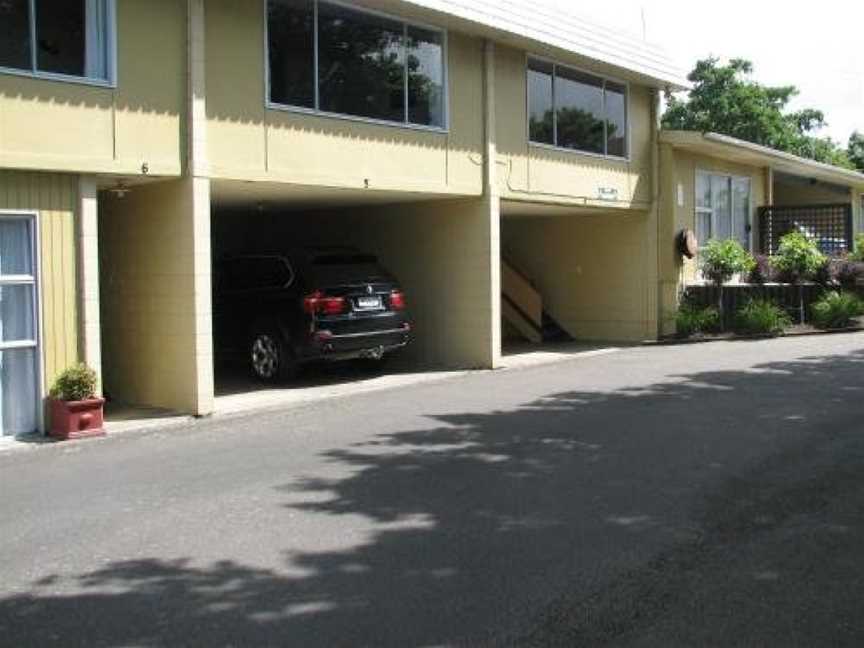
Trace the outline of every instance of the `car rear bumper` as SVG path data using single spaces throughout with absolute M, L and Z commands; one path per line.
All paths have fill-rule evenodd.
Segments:
M 402 348 L 408 344 L 411 338 L 410 328 L 401 328 L 353 333 L 335 334 L 327 332 L 320 332 L 315 334 L 309 347 L 304 355 L 305 360 L 346 360 L 358 358 L 377 358 Z

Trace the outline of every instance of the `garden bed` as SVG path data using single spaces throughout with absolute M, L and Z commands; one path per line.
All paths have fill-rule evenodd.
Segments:
M 663 336 L 656 341 L 647 342 L 646 345 L 676 345 L 728 341 L 755 340 L 773 339 L 779 337 L 787 337 L 821 335 L 845 333 L 864 332 L 864 317 L 857 318 L 856 323 L 848 327 L 829 329 L 818 328 L 810 324 L 795 324 L 784 329 L 780 335 L 768 334 L 747 334 L 730 331 L 719 333 L 698 333 L 688 336 L 683 336 L 675 334 Z

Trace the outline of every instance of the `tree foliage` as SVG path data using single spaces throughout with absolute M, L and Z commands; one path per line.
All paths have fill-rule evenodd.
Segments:
M 864 134 L 856 130 L 850 137 L 847 152 L 848 157 L 851 162 L 859 171 L 864 172 Z
M 703 275 L 718 286 L 722 285 L 727 282 L 736 274 L 746 274 L 752 271 L 755 265 L 753 258 L 741 245 L 737 240 L 729 239 L 727 240 L 710 240 L 700 254 L 700 260 Z
M 787 279 L 793 283 L 812 279 L 826 261 L 826 257 L 822 254 L 815 242 L 801 232 L 791 232 L 781 238 L 777 255 L 773 258 L 773 263 L 779 272 Z
M 766 86 L 750 79 L 753 68 L 752 63 L 744 59 L 731 59 L 727 65 L 721 65 L 718 58 L 699 60 L 687 78 L 694 84 L 686 99 L 667 95 L 668 107 L 663 117 L 663 127 L 669 129 L 719 133 L 804 157 L 846 168 L 855 168 L 849 154 L 829 138 L 816 136 L 815 132 L 826 125 L 824 113 L 818 109 L 808 108 L 793 112 L 787 111 L 788 103 L 799 93 L 795 86 Z M 864 149 L 864 137 L 859 145 Z

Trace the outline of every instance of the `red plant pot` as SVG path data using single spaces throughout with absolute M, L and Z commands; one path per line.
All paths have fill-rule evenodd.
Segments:
M 105 436 L 103 408 L 105 400 L 100 397 L 83 401 L 66 401 L 51 399 L 50 403 L 51 423 L 51 430 L 50 435 L 54 438 L 65 440 Z

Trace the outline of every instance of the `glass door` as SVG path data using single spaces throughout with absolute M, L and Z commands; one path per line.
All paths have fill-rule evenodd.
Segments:
M 37 291 L 35 245 L 35 219 L 31 216 L 0 214 L 0 436 L 11 436 L 35 432 L 39 424 L 39 403 L 37 362 L 38 354 Z

